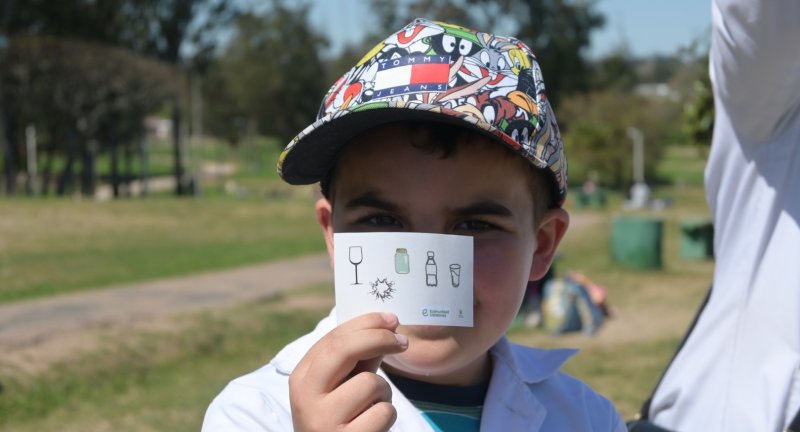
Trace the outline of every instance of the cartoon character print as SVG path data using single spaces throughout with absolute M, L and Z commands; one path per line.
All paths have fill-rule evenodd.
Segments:
M 560 134 L 551 108 L 548 104 L 540 69 L 528 47 L 516 39 L 490 36 L 461 27 L 419 19 L 376 46 L 330 88 L 321 105 L 317 121 L 304 130 L 289 144 L 279 160 L 278 169 L 282 171 L 284 160 L 292 148 L 321 125 L 354 112 L 370 109 L 395 107 L 443 113 L 463 120 L 496 136 L 535 165 L 549 170 L 558 182 L 562 203 L 566 192 L 567 162 L 563 155 Z M 401 92 L 374 99 L 376 80 L 382 62 L 414 56 L 429 56 L 448 55 L 446 91 Z
M 508 39 L 482 33 L 479 35 L 482 42 L 482 49 L 473 56 L 465 59 L 462 73 L 479 78 L 489 78 L 481 89 L 492 90 L 492 97 L 503 95 L 516 88 L 519 74 L 513 70 L 514 64 L 508 52 L 516 46 Z
M 323 103 L 320 109 L 320 114 L 331 111 L 337 111 L 347 109 L 348 106 L 362 94 L 364 87 L 364 83 L 358 80 L 354 82 L 348 82 L 343 75 L 335 84 L 332 89 L 328 94 Z
M 400 49 L 405 50 L 406 55 L 416 53 L 422 54 L 427 53 L 430 49 L 430 38 L 434 37 L 442 32 L 443 28 L 437 25 L 413 23 L 401 31 L 391 36 L 385 41 L 387 45 Z M 381 57 L 384 58 L 392 58 L 390 57 Z
M 437 26 L 413 23 L 374 47 L 349 71 L 337 81 L 328 93 L 318 115 L 319 118 L 326 113 L 347 109 L 350 104 L 369 102 L 374 95 L 373 88 L 379 62 L 405 57 L 417 53 L 421 54 L 430 51 L 429 41 L 432 36 L 442 33 L 443 29 Z M 403 99 L 410 100 L 408 95 L 402 95 Z
M 511 70 L 515 75 L 520 76 L 524 74 L 523 70 L 530 70 L 532 66 L 531 58 L 530 58 L 525 50 L 525 45 L 519 42 L 513 47 L 508 50 L 508 56 L 511 62 Z
M 441 23 L 441 32 L 426 39 L 430 46 L 429 54 L 434 55 L 449 55 L 451 60 L 449 87 L 454 88 L 470 83 L 474 79 L 465 79 L 458 74 L 465 59 L 471 57 L 481 49 L 481 44 L 475 33 L 462 27 Z
M 329 121 L 353 112 L 380 106 L 441 111 L 457 116 L 496 135 L 521 152 L 534 163 L 546 167 L 549 163 L 561 186 L 565 184 L 566 164 L 561 155 L 561 141 L 552 111 L 547 102 L 541 71 L 527 46 L 519 40 L 476 32 L 466 28 L 445 23 L 417 20 L 377 45 L 332 86 L 322 103 L 318 115 L 318 121 Z M 401 93 L 374 99 L 376 79 L 382 62 L 416 56 L 449 56 L 449 62 L 446 91 L 437 93 L 430 91 Z M 305 135 L 305 130 L 297 139 Z
M 532 71 L 532 60 L 517 41 L 505 38 L 479 34 L 482 48 L 471 57 L 466 57 L 459 72 L 464 80 L 472 80 L 472 84 L 467 85 L 463 93 L 471 95 L 457 100 L 455 91 L 443 96 L 439 101 L 450 101 L 451 106 L 457 111 L 474 116 L 496 127 L 510 136 L 531 154 L 535 153 L 532 144 L 542 131 L 538 131 L 540 110 L 536 99 L 538 91 Z

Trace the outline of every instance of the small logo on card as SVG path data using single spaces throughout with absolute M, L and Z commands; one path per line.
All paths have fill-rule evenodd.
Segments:
M 421 312 L 422 316 L 428 319 L 433 320 L 441 320 L 446 321 L 450 319 L 451 312 L 449 308 L 443 307 L 428 307 L 422 309 Z

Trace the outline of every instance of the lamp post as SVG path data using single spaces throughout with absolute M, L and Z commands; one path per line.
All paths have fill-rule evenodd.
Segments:
M 634 183 L 631 189 L 631 199 L 629 203 L 632 208 L 641 208 L 647 206 L 649 199 L 649 194 L 650 190 L 645 181 L 644 172 L 644 135 L 638 128 L 632 127 L 627 127 L 627 134 L 631 139 L 633 143 L 633 175 Z

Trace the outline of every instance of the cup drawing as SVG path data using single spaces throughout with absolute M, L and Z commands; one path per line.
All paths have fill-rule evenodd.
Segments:
M 355 282 L 351 285 L 361 285 L 358 281 L 358 276 L 357 267 L 363 260 L 362 246 L 349 246 L 349 262 L 354 265 L 355 269 Z
M 455 288 L 459 287 L 460 283 L 460 277 L 461 265 L 459 264 L 452 264 L 448 267 L 450 268 L 451 283 L 454 288 Z

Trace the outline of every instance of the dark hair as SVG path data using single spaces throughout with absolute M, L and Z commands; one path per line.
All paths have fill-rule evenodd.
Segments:
M 461 126 L 432 122 L 415 121 L 411 122 L 394 123 L 394 125 L 400 125 L 408 130 L 411 136 L 411 146 L 430 154 L 440 153 L 441 158 L 448 158 L 456 152 L 459 146 L 466 145 L 477 133 Z M 552 177 L 542 169 L 538 169 L 530 165 L 528 180 L 534 206 L 534 221 L 537 226 L 546 211 L 556 206 L 556 184 Z M 331 189 L 338 161 L 338 156 L 320 183 L 321 192 L 325 198 L 331 199 Z M 357 141 L 363 136 L 371 132 L 374 128 L 363 133 L 349 142 Z M 522 157 L 513 153 L 510 149 L 506 149 L 511 156 Z

